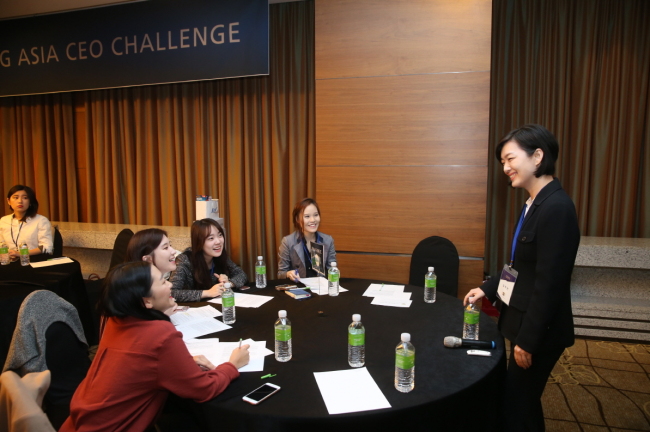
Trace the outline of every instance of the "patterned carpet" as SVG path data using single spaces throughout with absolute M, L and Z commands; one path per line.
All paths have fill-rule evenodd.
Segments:
M 575 345 L 565 351 L 551 374 L 542 399 L 546 421 L 546 432 L 561 432 L 650 431 L 650 345 L 592 340 L 576 339 Z

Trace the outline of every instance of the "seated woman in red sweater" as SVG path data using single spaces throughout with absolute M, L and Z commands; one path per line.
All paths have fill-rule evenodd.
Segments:
M 141 261 L 121 264 L 113 269 L 106 277 L 99 303 L 100 312 L 108 319 L 98 350 L 86 377 L 75 392 L 70 405 L 70 415 L 59 431 L 144 431 L 154 423 L 164 404 L 169 392 L 201 402 L 209 400 L 221 393 L 239 374 L 238 369 L 249 362 L 248 344 L 234 350 L 229 361 L 216 367 L 203 356 L 192 357 L 184 344 L 181 333 L 177 331 L 163 312 L 172 306 L 171 283 L 164 279 L 162 273 L 148 262 Z

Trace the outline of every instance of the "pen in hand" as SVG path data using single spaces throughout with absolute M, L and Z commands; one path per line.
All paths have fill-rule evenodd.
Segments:
M 240 350 L 241 348 L 242 342 L 242 338 L 240 338 L 239 345 Z

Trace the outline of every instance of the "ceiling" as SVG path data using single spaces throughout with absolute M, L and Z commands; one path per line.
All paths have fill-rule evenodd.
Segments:
M 5 19 L 67 11 L 97 7 L 115 4 L 126 3 L 137 1 L 148 1 L 146 0 L 0 0 L 0 19 Z M 269 4 L 274 3 L 282 3 L 292 1 L 302 1 L 300 0 L 269 0 Z

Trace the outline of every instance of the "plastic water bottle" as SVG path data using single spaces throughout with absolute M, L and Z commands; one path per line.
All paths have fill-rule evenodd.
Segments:
M 10 262 L 9 252 L 8 247 L 4 241 L 0 243 L 0 264 L 3 265 L 8 265 Z
M 365 328 L 361 322 L 361 318 L 360 314 L 354 314 L 352 317 L 353 321 L 348 328 L 348 362 L 351 367 L 362 367 L 365 363 Z
M 30 265 L 30 260 L 29 251 L 28 247 L 26 243 L 23 243 L 20 247 L 19 251 L 20 255 L 20 261 L 22 266 L 26 266 Z
M 425 275 L 424 296 L 424 301 L 427 303 L 434 303 L 436 300 L 437 276 L 434 272 L 434 267 L 428 267 L 428 271 Z
M 291 324 L 287 316 L 286 310 L 280 310 L 278 313 L 278 318 L 274 324 L 275 336 L 275 357 L 277 361 L 286 362 L 292 358 L 292 341 Z
M 221 295 L 222 301 L 222 306 L 223 322 L 226 324 L 232 324 L 236 322 L 235 302 L 234 293 L 231 289 L 232 285 L 229 281 L 224 284 L 225 290 Z
M 263 260 L 263 256 L 258 256 L 257 261 L 255 265 L 255 283 L 257 288 L 266 288 L 267 285 L 266 270 L 265 262 Z
M 477 340 L 479 339 L 479 324 L 480 312 L 479 307 L 477 303 L 468 303 L 464 310 L 464 317 L 463 332 L 462 339 Z
M 395 378 L 395 388 L 399 391 L 405 393 L 410 392 L 414 387 L 414 370 L 415 348 L 410 342 L 410 333 L 401 333 L 401 343 L 397 344 L 396 353 Z
M 339 296 L 339 286 L 340 272 L 337 266 L 337 262 L 332 262 L 330 268 L 328 272 L 328 296 Z

